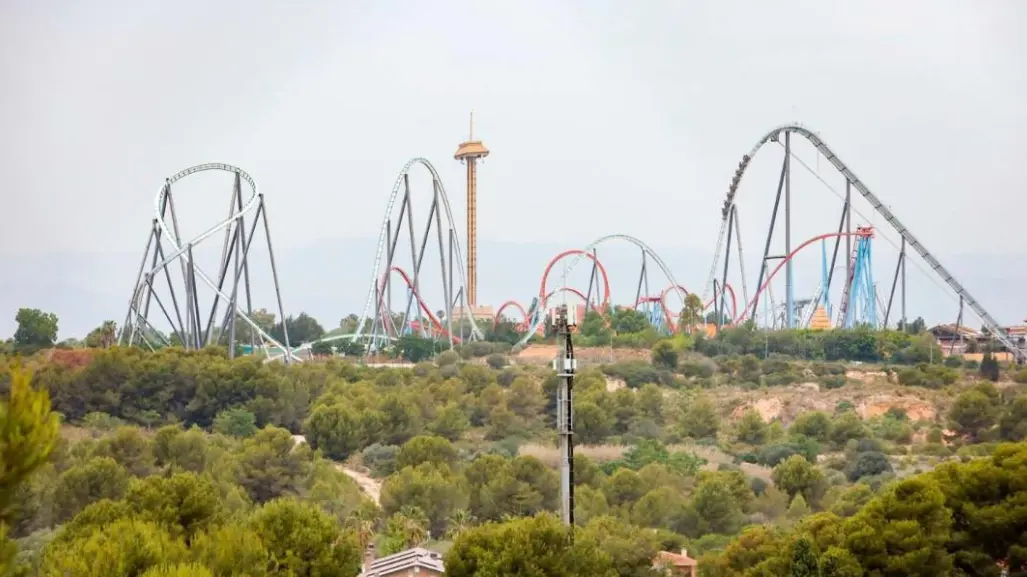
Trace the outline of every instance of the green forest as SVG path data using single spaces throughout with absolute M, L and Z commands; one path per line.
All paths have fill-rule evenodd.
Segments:
M 944 356 L 928 334 L 903 331 L 767 332 L 745 327 L 725 330 L 716 338 L 659 338 L 646 345 L 647 359 L 584 366 L 575 379 L 575 529 L 568 531 L 554 514 L 559 505 L 554 426 L 556 378 L 549 368 L 518 364 L 507 343 L 485 341 L 431 353 L 408 368 L 372 368 L 345 356 L 287 365 L 244 356 L 232 360 L 224 349 L 115 347 L 109 328 L 101 327 L 83 343 L 58 347 L 27 328 L 10 340 L 0 358 L 0 528 L 2 573 L 24 576 L 356 576 L 370 544 L 379 557 L 419 545 L 444 553 L 447 576 L 656 576 L 656 552 L 688 550 L 704 576 L 916 576 L 1027 575 L 1027 372 L 988 357 L 980 364 Z M 895 406 L 873 415 L 864 410 L 868 400 L 886 395 L 930 408 L 914 411 Z M 773 417 L 763 415 L 761 402 L 794 402 L 799 409 Z

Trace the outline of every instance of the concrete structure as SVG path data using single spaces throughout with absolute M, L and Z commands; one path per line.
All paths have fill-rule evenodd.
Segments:
M 989 344 L 996 347 L 993 355 L 1001 362 L 1012 362 L 1016 357 L 989 334 L 963 325 L 951 324 L 942 324 L 928 329 L 945 355 L 954 354 L 962 355 L 967 360 L 981 360 L 985 346 Z M 1007 340 L 1022 348 L 1027 342 L 1027 326 L 1021 325 L 1017 326 L 1000 327 Z
M 667 575 L 676 576 L 697 577 L 698 573 L 698 562 L 694 559 L 688 557 L 686 550 L 682 549 L 680 554 L 664 551 L 660 551 L 654 560 L 653 567 Z
M 362 571 L 358 577 L 439 577 L 444 575 L 444 567 L 441 554 L 417 547 L 377 559 L 373 559 L 373 549 L 370 547 Z
M 467 309 L 469 309 L 471 317 L 477 322 L 482 323 L 482 322 L 492 324 L 495 314 L 493 306 L 483 305 L 472 306 L 468 305 Z M 453 318 L 454 322 L 465 319 L 464 309 L 458 308 L 453 309 Z
M 470 132 L 468 141 L 461 143 L 453 158 L 463 161 L 467 168 L 467 257 L 467 292 L 466 296 L 467 304 L 473 311 L 477 304 L 477 217 L 476 164 L 478 159 L 488 157 L 489 151 L 481 141 L 474 141 L 473 136 L 473 112 L 470 118 Z

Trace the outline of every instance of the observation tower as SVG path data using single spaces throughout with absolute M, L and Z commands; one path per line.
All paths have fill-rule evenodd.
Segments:
M 467 271 L 466 302 L 471 315 L 476 319 L 492 319 L 492 307 L 479 306 L 477 299 L 477 168 L 477 160 L 488 156 L 489 151 L 482 141 L 473 139 L 473 112 L 470 116 L 469 139 L 460 144 L 453 158 L 465 163 L 467 171 L 466 175 L 467 199 L 467 230 L 466 234 L 467 248 Z

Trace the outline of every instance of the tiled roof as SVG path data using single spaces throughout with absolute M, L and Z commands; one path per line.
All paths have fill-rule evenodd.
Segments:
M 359 574 L 359 577 L 376 577 L 388 575 L 418 567 L 431 570 L 440 573 L 445 573 L 441 555 L 423 548 L 413 548 L 398 553 L 377 559 L 371 563 L 369 567 Z
M 657 554 L 656 563 L 662 565 L 667 565 L 677 567 L 694 567 L 698 565 L 697 561 L 685 555 L 665 551 L 661 551 Z
M 930 330 L 933 332 L 943 332 L 961 334 L 964 336 L 975 337 L 980 335 L 979 331 L 973 329 L 964 325 L 945 324 L 935 326 Z

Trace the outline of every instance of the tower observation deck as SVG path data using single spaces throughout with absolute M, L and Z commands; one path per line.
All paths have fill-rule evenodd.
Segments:
M 465 162 L 467 171 L 467 231 L 466 235 L 467 247 L 467 304 L 472 311 L 477 307 L 477 183 L 476 164 L 478 159 L 488 157 L 489 151 L 482 141 L 473 139 L 473 112 L 470 118 L 470 132 L 468 140 L 460 144 L 453 158 Z

